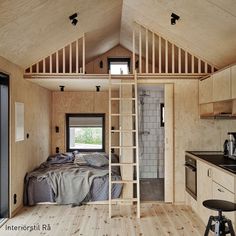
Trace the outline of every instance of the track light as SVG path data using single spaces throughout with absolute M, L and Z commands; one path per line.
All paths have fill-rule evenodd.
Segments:
M 175 25 L 177 20 L 181 19 L 180 18 L 179 16 L 174 13 L 172 13 L 171 16 L 171 25 Z
M 77 19 L 73 19 L 71 22 L 73 26 L 74 25 L 75 26 L 77 24 L 78 20 Z
M 69 17 L 69 18 L 71 22 L 71 24 L 75 26 L 78 22 L 77 16 L 78 18 L 78 13 L 75 13 L 70 16 Z
M 65 87 L 66 86 L 60 85 L 59 87 L 61 92 L 63 92 Z

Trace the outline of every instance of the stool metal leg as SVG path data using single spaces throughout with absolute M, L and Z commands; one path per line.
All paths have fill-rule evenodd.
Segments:
M 215 224 L 215 231 L 214 229 L 215 236 L 220 236 L 220 221 L 216 221 Z
M 214 217 L 212 216 L 210 216 L 208 222 L 204 235 L 204 236 L 208 236 L 211 226 L 212 222 Z
M 231 236 L 235 236 L 235 234 L 232 224 L 231 220 L 228 219 L 227 221 L 229 229 L 229 231 L 231 235 Z

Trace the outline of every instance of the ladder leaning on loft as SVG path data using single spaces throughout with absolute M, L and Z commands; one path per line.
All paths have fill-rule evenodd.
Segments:
M 112 163 L 109 157 L 109 217 L 112 218 L 112 203 L 119 203 L 117 202 L 126 203 L 132 203 L 136 202 L 137 206 L 137 218 L 140 218 L 140 194 L 139 171 L 139 163 L 138 140 L 138 117 L 137 86 L 137 75 L 136 70 L 134 75 L 121 76 L 123 77 L 118 82 L 114 82 L 118 80 L 112 79 L 112 74 L 109 74 L 109 155 L 111 158 L 112 150 L 119 150 L 119 154 L 120 160 L 122 153 L 122 163 L 121 160 L 117 163 Z M 133 186 L 131 188 L 132 197 L 126 198 L 112 199 L 112 184 L 121 184 L 129 186 Z M 122 180 L 116 181 L 112 179 L 112 166 L 120 166 L 120 168 L 124 168 L 124 167 L 133 169 L 131 172 L 132 176 L 133 177 L 129 176 L 128 180 L 122 177 Z M 129 109 L 125 112 L 121 111 L 121 108 L 119 107 L 119 111 L 115 113 L 112 109 L 112 101 L 119 102 L 119 106 L 121 106 L 121 104 L 128 105 Z M 112 97 L 112 86 L 119 86 L 120 96 L 116 98 Z M 112 127 L 112 120 L 115 116 L 119 118 L 119 129 L 115 130 Z M 131 97 L 122 97 L 122 90 L 125 88 L 131 91 Z M 114 145 L 112 141 L 115 133 L 119 135 L 119 145 Z M 127 145 L 121 142 L 123 137 L 127 137 L 125 141 L 130 138 L 133 145 Z M 120 123 L 122 119 L 126 121 L 129 121 L 125 128 Z M 134 199 L 133 192 L 133 188 L 135 183 L 136 185 L 136 196 Z M 131 153 L 131 157 L 126 157 L 122 152 Z M 134 179 L 133 171 L 136 166 L 136 179 Z M 133 152 L 128 152 L 127 149 Z M 126 163 L 126 159 L 129 159 Z

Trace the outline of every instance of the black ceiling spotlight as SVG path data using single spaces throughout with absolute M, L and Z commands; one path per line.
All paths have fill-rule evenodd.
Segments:
M 66 86 L 60 85 L 59 87 L 61 92 L 63 92 L 65 87 Z
M 180 18 L 179 16 L 174 13 L 172 13 L 171 16 L 171 25 L 175 25 L 177 20 L 181 19 Z
M 75 26 L 78 22 L 77 16 L 78 18 L 78 13 L 75 13 L 70 16 L 69 17 L 69 18 L 71 22 L 71 24 Z

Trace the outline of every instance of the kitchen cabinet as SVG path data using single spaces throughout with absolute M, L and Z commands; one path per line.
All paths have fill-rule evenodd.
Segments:
M 223 101 L 231 99 L 231 68 L 226 68 L 228 69 L 223 70 L 212 75 L 213 79 L 213 102 Z
M 236 65 L 235 65 L 231 67 L 231 82 L 232 92 L 231 90 L 232 94 L 232 99 L 236 99 Z
M 235 116 L 236 110 L 236 104 L 231 96 L 234 92 L 236 99 L 236 68 L 228 68 L 224 70 L 219 72 L 218 72 L 203 80 L 199 81 L 199 112 L 201 118 L 218 117 L 225 117 L 225 118 L 229 117 L 231 118 Z M 232 83 L 232 77 L 231 79 L 232 70 L 235 72 L 234 91 L 231 85 Z
M 213 96 L 213 78 L 211 75 L 209 78 L 199 81 L 199 104 L 209 103 L 212 102 Z
M 213 172 L 212 173 L 212 177 L 213 181 L 214 181 L 219 184 L 233 193 L 234 193 L 235 190 L 233 189 L 235 188 L 234 183 L 234 179 L 235 177 L 222 171 L 219 169 L 214 168 Z
M 203 221 L 206 226 L 210 215 L 217 215 L 217 211 L 213 211 L 203 206 L 202 202 L 209 199 L 215 199 L 226 200 L 232 202 L 236 202 L 235 188 L 236 190 L 236 176 L 225 171 L 218 167 L 208 163 L 196 157 L 197 163 L 197 202 L 192 197 L 192 201 L 188 200 L 187 204 L 189 204 L 196 212 Z M 236 228 L 236 212 L 232 212 L 228 213 L 224 212 L 223 214 L 230 218 L 232 222 L 234 227 Z
M 212 167 L 208 165 L 203 162 L 199 161 L 197 161 L 197 197 L 198 213 L 202 220 L 203 220 L 205 224 L 207 224 L 209 216 L 213 214 L 214 213 L 210 210 L 204 207 L 202 204 L 203 201 L 208 199 L 212 199 L 212 193 L 213 195 L 212 188 Z
M 213 199 L 219 199 L 228 201 L 233 202 L 234 202 L 234 193 L 230 192 L 230 191 L 214 181 L 211 183 L 213 183 L 212 187 L 213 193 Z M 223 214 L 232 221 L 233 224 L 235 220 L 234 217 L 235 212 L 224 212 Z

